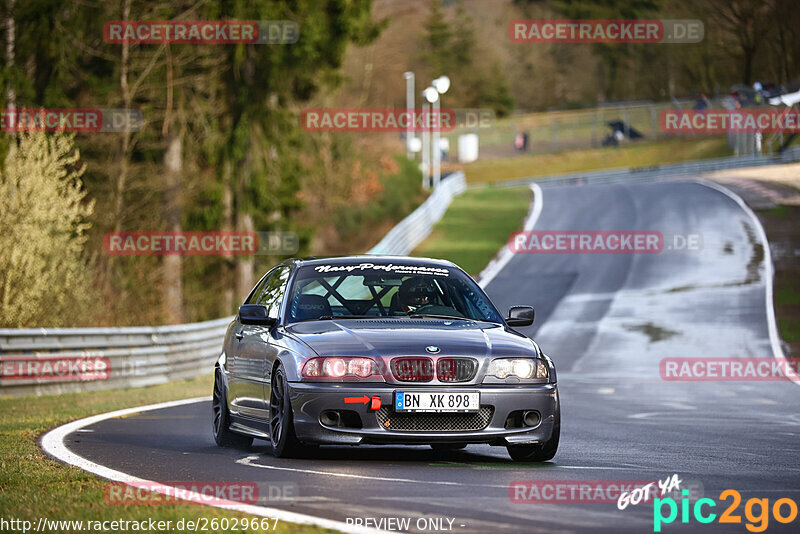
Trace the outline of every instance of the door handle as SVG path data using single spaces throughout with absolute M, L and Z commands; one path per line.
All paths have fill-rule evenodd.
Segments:
M 243 337 L 243 331 L 238 331 L 240 332 L 235 333 L 235 337 L 239 340 L 241 340 Z

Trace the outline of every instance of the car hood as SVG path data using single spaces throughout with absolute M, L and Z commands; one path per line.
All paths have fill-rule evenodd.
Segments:
M 286 333 L 311 347 L 319 356 L 368 356 L 381 357 L 430 355 L 426 348 L 431 346 L 438 347 L 437 356 L 463 356 L 482 357 L 535 356 L 539 353 L 534 343 L 528 338 L 503 326 L 492 323 L 460 320 L 393 318 L 357 319 L 312 321 L 292 324 L 286 328 Z

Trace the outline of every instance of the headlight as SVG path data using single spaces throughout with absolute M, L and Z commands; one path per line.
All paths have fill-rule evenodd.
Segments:
M 504 379 L 511 376 L 521 379 L 547 379 L 549 376 L 547 365 L 543 360 L 536 358 L 521 358 L 517 359 L 496 359 L 491 362 L 486 376 L 493 376 L 499 379 Z
M 315 357 L 306 361 L 301 374 L 304 379 L 333 380 L 348 380 L 383 381 L 383 376 L 377 363 L 370 358 L 350 357 Z

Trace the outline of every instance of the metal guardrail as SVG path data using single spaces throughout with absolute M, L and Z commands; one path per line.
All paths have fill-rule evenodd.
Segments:
M 591 171 L 575 173 L 553 175 L 535 176 L 489 184 L 485 183 L 470 184 L 469 188 L 476 188 L 492 185 L 499 187 L 505 187 L 525 185 L 535 182 L 541 185 L 594 184 L 607 184 L 634 181 L 671 179 L 685 177 L 696 177 L 703 173 L 721 170 L 800 162 L 800 147 L 794 147 L 780 154 L 765 156 L 752 155 L 748 156 L 719 158 L 682 163 L 639 168 L 622 168 L 603 171 Z
M 0 365 L 9 365 L 0 382 L 0 396 L 39 395 L 152 385 L 180 379 L 193 378 L 210 372 L 214 361 L 219 356 L 223 337 L 232 316 L 210 321 L 178 325 L 147 327 L 0 329 Z M 70 360 L 102 358 L 108 367 L 102 378 L 88 380 L 66 374 L 62 376 L 55 374 L 30 378 L 14 371 L 16 361 L 22 361 L 24 366 L 53 364 Z
M 225 332 L 233 316 L 204 322 L 169 326 L 144 327 L 0 329 L 0 365 L 10 365 L 0 375 L 0 396 L 40 395 L 153 385 L 175 380 L 193 378 L 211 372 L 213 363 L 220 353 Z M 466 191 L 466 180 L 462 171 L 447 176 L 425 202 L 396 226 L 368 253 L 404 255 L 410 252 L 429 235 L 434 224 L 443 216 L 454 196 Z M 47 366 L 52 369 L 57 360 L 63 371 L 66 360 L 101 360 L 106 367 L 101 380 L 97 372 L 88 379 L 66 373 L 60 376 L 52 373 L 45 379 L 42 373 L 18 372 L 17 364 Z
M 418 208 L 392 228 L 380 242 L 366 253 L 371 254 L 407 255 L 417 247 L 431 232 L 434 224 L 440 220 L 448 208 L 453 198 L 466 190 L 466 180 L 463 171 L 457 171 L 444 178 L 436 189 Z

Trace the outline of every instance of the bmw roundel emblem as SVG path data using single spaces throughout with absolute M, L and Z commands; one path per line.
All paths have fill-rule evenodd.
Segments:
M 431 345 L 426 347 L 426 351 L 432 354 L 436 354 L 440 352 L 440 348 L 436 346 Z

